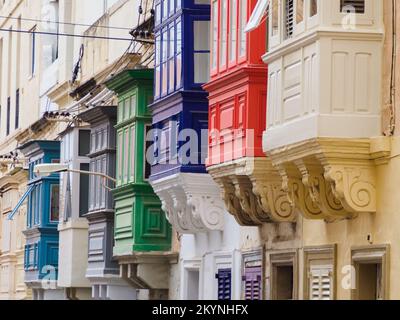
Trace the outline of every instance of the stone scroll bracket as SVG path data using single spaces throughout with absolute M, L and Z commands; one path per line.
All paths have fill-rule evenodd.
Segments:
M 273 165 L 279 173 L 282 179 L 282 187 L 290 204 L 298 209 L 306 219 L 322 219 L 331 221 L 354 218 L 363 213 L 375 213 L 377 209 L 376 194 L 376 171 L 378 165 L 385 165 L 390 154 L 390 144 L 385 137 L 374 139 L 313 139 L 288 148 L 272 151 L 270 155 Z
M 210 231 L 223 231 L 224 223 L 225 206 L 220 196 L 219 188 L 209 175 L 203 174 L 180 173 L 157 181 L 151 181 L 154 190 L 162 202 L 162 208 L 166 214 L 167 218 L 176 231 L 183 234 L 192 234 Z

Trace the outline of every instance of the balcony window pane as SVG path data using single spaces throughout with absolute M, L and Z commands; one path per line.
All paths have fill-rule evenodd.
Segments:
M 218 2 L 215 0 L 212 4 L 212 58 L 212 67 L 214 70 L 217 66 L 217 62 L 218 34 Z
M 163 0 L 163 20 L 167 18 L 168 14 L 168 0 Z
M 194 56 L 195 67 L 194 82 L 197 83 L 204 83 L 208 82 L 209 78 L 209 54 L 208 52 L 206 53 L 195 53 Z
M 278 0 L 272 0 L 272 13 L 271 22 L 272 26 L 271 29 L 271 34 L 272 36 L 276 36 L 278 35 L 279 27 L 278 22 L 279 24 L 279 7 Z
M 247 5 L 247 0 L 240 0 L 239 17 L 239 56 L 242 57 L 246 55 L 246 35 L 245 30 L 244 32 L 247 22 L 247 12 L 248 14 Z
M 227 15 L 228 9 L 227 4 L 227 0 L 222 0 L 221 3 L 221 18 L 220 39 L 220 64 L 221 66 L 226 65 L 226 61 L 227 39 Z
M 296 11 L 296 23 L 298 24 L 302 22 L 304 18 L 304 0 L 297 0 L 296 6 L 297 4 Z
M 365 0 L 341 0 L 341 12 L 349 13 L 364 14 L 365 12 Z
M 236 60 L 237 45 L 237 0 L 231 0 L 230 17 L 230 33 L 229 50 L 230 62 L 232 62 Z
M 194 64 L 195 68 L 194 73 L 194 83 L 206 83 L 209 79 L 209 56 L 210 48 L 209 50 L 210 42 L 210 21 L 194 21 Z
M 53 222 L 58 222 L 59 218 L 59 195 L 60 197 L 59 189 L 59 185 L 51 185 L 50 190 L 51 201 L 50 202 L 50 221 Z
M 317 0 L 311 0 L 310 7 L 310 17 L 311 17 L 315 16 L 318 12 L 318 5 Z

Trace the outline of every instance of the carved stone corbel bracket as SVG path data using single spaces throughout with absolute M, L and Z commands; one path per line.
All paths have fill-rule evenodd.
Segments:
M 340 201 L 343 206 L 348 212 L 356 213 L 372 213 L 376 212 L 376 184 L 375 171 L 372 166 L 364 166 L 366 167 L 354 166 L 333 165 L 331 166 L 326 166 L 324 175 L 327 182 L 330 184 L 332 192 L 336 198 Z
M 278 172 L 272 165 L 271 161 L 267 157 L 253 158 L 249 157 L 212 167 L 208 168 L 211 175 L 221 188 L 227 209 L 236 219 L 239 224 L 246 226 L 258 226 L 264 223 L 273 222 L 294 222 L 296 218 L 296 212 L 295 207 L 290 204 L 288 200 L 287 195 L 282 188 L 282 180 Z
M 342 218 L 351 218 L 353 215 L 345 209 L 339 199 L 335 196 L 329 183 L 325 178 L 321 166 L 315 163 L 305 163 L 302 159 L 294 162 L 302 176 L 302 182 L 307 191 L 314 206 L 319 208 L 321 212 L 321 218 L 328 220 L 334 220 Z
M 220 187 L 227 211 L 232 214 L 238 223 L 243 226 L 250 226 L 259 225 L 256 223 L 251 219 L 251 216 L 246 213 L 243 209 L 239 199 L 236 194 L 237 192 L 234 184 L 228 176 L 224 178 L 216 178 L 215 180 Z
M 387 164 L 390 153 L 390 140 L 383 137 L 372 139 L 316 138 L 269 152 L 273 165 L 280 173 L 282 180 L 282 189 L 286 192 L 289 202 L 299 210 L 307 219 L 324 219 L 330 221 L 340 219 L 353 218 L 362 213 L 376 213 L 376 166 Z
M 303 183 L 303 178 L 296 173 L 282 166 L 278 166 L 282 179 L 282 188 L 286 194 L 288 200 L 291 206 L 299 211 L 302 215 L 308 219 L 326 219 L 327 217 L 326 213 L 323 212 L 314 200 L 312 195 Z
M 264 212 L 268 213 L 269 218 L 273 221 L 278 222 L 295 222 L 297 214 L 295 207 L 289 200 L 287 193 L 282 189 L 282 179 L 277 170 L 273 167 L 271 161 L 265 157 L 262 162 L 256 166 L 250 176 L 253 186 L 253 192 L 257 197 L 259 205 Z
M 162 203 L 162 209 L 165 211 L 167 218 L 176 231 L 183 234 L 191 234 L 210 231 L 222 230 L 224 223 L 224 215 L 225 209 L 222 200 L 220 199 L 218 186 L 214 183 L 209 175 L 205 174 L 182 173 L 157 181 L 152 181 L 151 183 L 155 192 L 159 197 Z

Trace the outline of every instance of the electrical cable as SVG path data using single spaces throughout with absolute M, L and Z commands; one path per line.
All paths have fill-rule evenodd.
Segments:
M 4 16 L 0 15 L 0 18 L 13 20 L 18 20 L 35 22 L 42 23 L 48 23 L 60 25 L 83 26 L 81 27 L 92 27 L 93 25 L 86 24 L 80 23 L 65 22 L 59 21 L 46 20 L 38 19 L 27 18 L 8 16 Z M 131 28 L 125 27 L 105 26 L 100 26 L 99 24 L 98 28 L 110 29 L 123 30 L 131 30 Z

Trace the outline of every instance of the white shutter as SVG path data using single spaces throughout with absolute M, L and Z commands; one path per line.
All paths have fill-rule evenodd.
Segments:
M 332 300 L 333 297 L 332 292 L 333 280 L 332 276 L 333 272 L 333 267 L 328 265 L 322 266 L 315 265 L 310 267 L 309 280 L 310 285 L 309 286 L 309 295 L 310 293 L 309 300 Z

